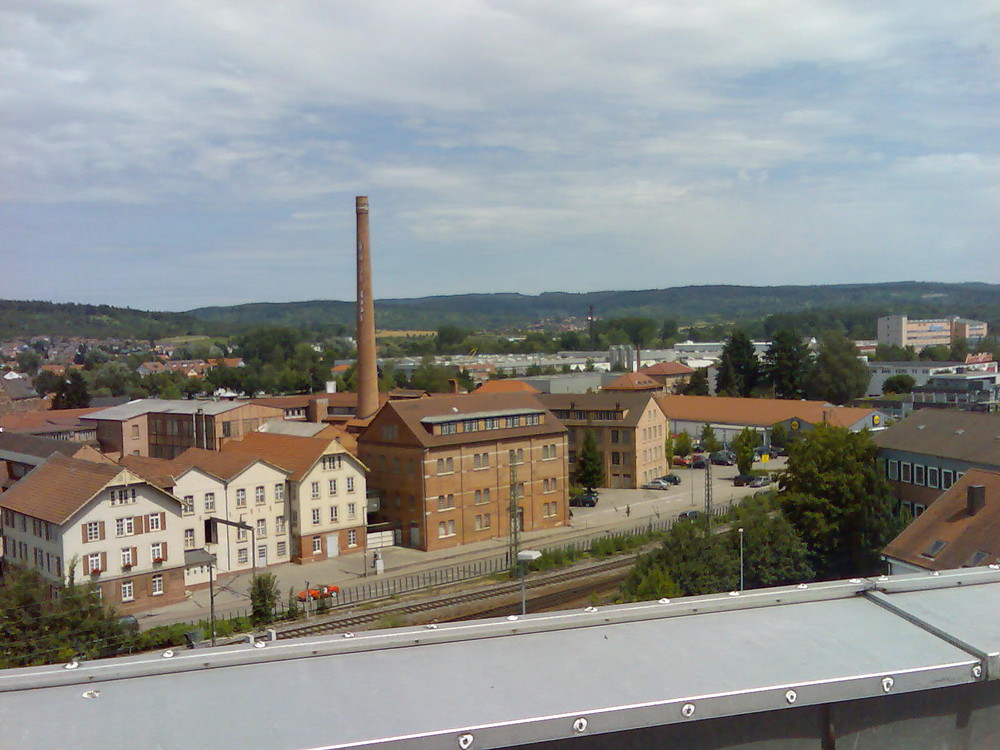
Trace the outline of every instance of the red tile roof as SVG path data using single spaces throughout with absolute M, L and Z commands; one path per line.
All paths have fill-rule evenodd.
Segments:
M 117 466 L 74 459 L 57 454 L 52 456 L 0 496 L 0 506 L 55 524 L 63 524 L 105 487 L 113 482 L 124 470 Z
M 815 401 L 702 396 L 666 395 L 656 397 L 656 401 L 669 419 L 720 424 L 746 425 L 766 427 L 795 417 L 811 424 L 828 423 L 837 426 L 848 427 L 862 421 L 875 410 L 865 408 L 839 407 L 823 402 Z
M 540 391 L 529 384 L 523 381 L 512 379 L 494 379 L 492 380 L 487 380 L 476 389 L 475 393 L 481 394 L 488 393 L 512 393 L 517 392 L 538 394 Z
M 276 466 L 290 472 L 290 479 L 300 481 L 324 454 L 340 452 L 343 448 L 334 441 L 324 439 L 255 432 L 250 433 L 240 440 L 229 441 L 222 446 L 222 455 L 233 453 L 252 456 L 263 459 Z
M 662 362 L 644 367 L 638 371 L 651 376 L 683 376 L 692 374 L 695 370 L 679 362 Z
M 608 391 L 653 391 L 661 389 L 661 384 L 647 375 L 640 373 L 631 372 L 624 374 L 607 385 L 601 390 Z

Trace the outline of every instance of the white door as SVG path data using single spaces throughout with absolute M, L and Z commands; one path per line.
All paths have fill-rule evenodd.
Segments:
M 326 536 L 327 557 L 335 557 L 339 555 L 339 534 L 331 534 Z

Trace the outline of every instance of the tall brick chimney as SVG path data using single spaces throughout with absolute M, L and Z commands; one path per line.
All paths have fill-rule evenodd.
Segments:
M 356 331 L 357 351 L 356 376 L 358 399 L 356 417 L 363 419 L 373 416 L 378 408 L 378 388 L 375 335 L 375 325 L 371 275 L 370 245 L 368 209 L 368 197 L 358 195 L 356 203 L 357 269 Z

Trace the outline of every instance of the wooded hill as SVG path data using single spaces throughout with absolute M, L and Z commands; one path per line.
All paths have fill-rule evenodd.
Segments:
M 697 323 L 737 323 L 765 334 L 788 324 L 807 334 L 839 321 L 852 337 L 874 338 L 876 317 L 888 314 L 904 314 L 916 318 L 958 315 L 988 321 L 992 327 L 1000 326 L 1000 284 L 971 283 L 895 282 L 872 284 L 758 287 L 740 286 L 691 286 L 652 290 L 575 293 L 554 292 L 532 295 L 510 293 L 458 295 L 375 301 L 379 328 L 433 330 L 444 324 L 486 330 L 523 327 L 543 320 L 584 319 L 591 305 L 597 318 L 640 316 L 658 320 L 673 319 L 682 325 Z M 354 302 L 318 300 L 286 303 L 257 303 L 223 307 L 203 307 L 183 313 L 148 312 L 110 306 L 0 301 L 0 340 L 33 334 L 149 338 L 189 334 L 232 334 L 258 325 L 282 325 L 328 332 L 349 332 L 354 326 Z

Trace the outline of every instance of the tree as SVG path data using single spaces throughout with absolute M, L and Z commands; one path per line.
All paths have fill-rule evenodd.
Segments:
M 701 433 L 701 444 L 704 451 L 713 452 L 721 450 L 722 446 L 715 434 L 714 430 L 709 423 L 704 423 Z
M 879 573 L 881 566 L 879 552 L 901 529 L 895 501 L 887 481 L 876 467 L 876 448 L 868 431 L 853 433 L 844 428 L 821 424 L 790 445 L 787 468 L 779 477 L 779 500 L 782 511 L 808 546 L 814 567 L 823 577 L 836 578 Z
M 114 656 L 128 647 L 129 638 L 114 612 L 102 606 L 97 588 L 92 584 L 76 585 L 72 577 L 66 586 L 55 584 L 36 571 L 10 568 L 0 585 L 0 630 L 3 634 L 0 644 L 0 668 L 7 668 L 66 662 L 74 658 L 100 658 Z
M 802 397 L 805 382 L 811 362 L 808 347 L 796 333 L 789 329 L 783 329 L 776 332 L 765 355 L 762 369 L 763 373 L 772 386 L 775 397 L 783 399 L 798 399 Z
M 737 466 L 740 473 L 746 474 L 751 471 L 754 458 L 754 449 L 761 444 L 761 439 L 758 433 L 746 427 L 739 434 L 733 442 L 733 448 L 736 455 Z
M 919 352 L 918 359 L 922 361 L 948 361 L 951 356 L 951 347 L 943 345 L 936 345 L 926 347 Z
M 579 454 L 578 454 L 573 478 L 576 484 L 590 491 L 604 483 L 604 467 L 593 430 L 588 428 L 585 431 Z
M 73 370 L 67 379 L 59 385 L 51 405 L 51 409 L 56 410 L 63 409 L 86 408 L 90 403 L 90 396 L 86 382 L 79 370 Z
M 821 334 L 818 353 L 806 386 L 807 396 L 812 399 L 826 401 L 841 405 L 850 400 L 864 395 L 870 380 L 870 375 L 866 366 L 858 357 L 857 349 L 853 342 L 839 331 L 831 330 Z
M 809 562 L 808 548 L 785 516 L 771 508 L 766 500 L 750 497 L 736 508 L 736 516 L 729 526 L 726 538 L 731 550 L 738 558 L 739 552 L 739 527 L 744 529 L 743 547 L 744 551 L 744 588 L 749 589 L 777 586 L 813 580 L 815 573 Z
M 681 596 L 683 591 L 671 577 L 662 560 L 656 556 L 650 554 L 640 556 L 622 585 L 620 596 L 621 600 L 626 602 L 645 601 Z
M 32 376 L 36 373 L 42 362 L 42 360 L 38 353 L 33 348 L 28 348 L 19 352 L 16 359 L 18 367 L 18 371 L 27 375 Z
M 58 375 L 52 372 L 45 370 L 41 370 L 33 381 L 33 386 L 38 394 L 42 395 L 55 392 L 61 383 L 65 380 L 64 376 Z
M 709 391 L 708 371 L 707 368 L 699 368 L 691 375 L 687 383 L 683 388 L 683 395 L 698 395 L 709 396 Z
M 911 393 L 915 384 L 915 379 L 908 374 L 902 373 L 890 377 L 885 380 L 882 387 L 883 394 L 902 394 Z
M 883 344 L 878 344 L 876 348 L 875 357 L 875 361 L 892 362 L 914 361 L 918 358 L 913 346 L 904 347 L 895 345 Z
M 274 573 L 266 572 L 255 575 L 251 580 L 249 593 L 251 602 L 251 622 L 256 626 L 268 625 L 274 620 L 275 612 L 280 595 L 277 578 Z
M 664 441 L 664 453 L 668 470 L 672 463 L 675 451 L 674 446 L 674 441 L 669 431 Z
M 949 352 L 949 361 L 964 362 L 967 356 L 970 352 L 969 344 L 967 339 L 963 337 L 959 337 L 952 341 Z
M 753 345 L 748 336 L 740 329 L 734 329 L 732 333 L 724 345 L 719 364 L 716 382 L 716 392 L 722 395 L 749 397 L 757 384 L 760 374 L 760 365 Z
M 784 447 L 788 440 L 788 431 L 784 424 L 780 422 L 772 426 L 770 432 L 770 444 L 779 447 Z
M 650 342 L 657 334 L 659 327 L 653 319 L 639 317 L 626 317 L 608 321 L 608 325 L 624 332 L 628 340 L 636 351 L 636 368 L 641 366 L 640 356 L 642 346 Z
M 679 456 L 684 457 L 690 454 L 692 450 L 692 441 L 690 436 L 685 432 L 681 432 L 674 441 L 674 452 Z

